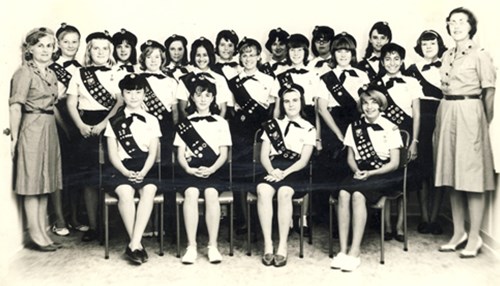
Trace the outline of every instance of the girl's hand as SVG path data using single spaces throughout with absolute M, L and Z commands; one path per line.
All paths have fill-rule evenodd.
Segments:
M 93 128 L 91 126 L 84 124 L 78 127 L 81 135 L 85 138 L 89 138 L 87 137 L 91 136 L 92 130 Z
M 316 148 L 318 155 L 319 153 L 322 149 L 322 142 L 319 140 L 317 140 L 316 143 Z
M 210 167 L 201 166 L 198 168 L 200 172 L 204 178 L 208 178 L 210 175 L 214 173 L 213 169 Z
M 136 172 L 135 181 L 136 183 L 140 183 L 143 182 L 144 178 L 146 174 L 144 174 L 141 170 L 140 172 Z
M 91 129 L 91 136 L 98 136 L 106 127 L 106 121 L 103 121 L 98 124 L 93 126 Z
M 270 175 L 274 177 L 279 180 L 281 180 L 285 177 L 284 172 L 280 169 L 276 168 L 278 169 L 274 169 L 269 175 Z
M 367 179 L 369 177 L 368 172 L 369 171 L 363 171 L 365 170 L 361 171 L 362 170 L 358 171 L 354 174 L 353 178 L 357 180 L 363 180 L 363 181 Z
M 265 180 L 269 182 L 278 182 L 282 180 L 283 179 L 276 178 L 276 177 L 272 175 L 268 175 L 264 177 L 264 181 Z
M 200 168 L 189 168 L 188 174 L 190 174 L 197 177 L 204 178 L 205 178 L 202 171 L 201 172 Z
M 408 155 L 409 161 L 411 161 L 415 160 L 418 156 L 418 145 L 417 141 L 413 140 L 411 144 L 409 149 L 408 150 Z

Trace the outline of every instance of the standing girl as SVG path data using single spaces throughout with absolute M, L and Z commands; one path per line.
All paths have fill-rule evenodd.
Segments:
M 225 117 L 227 105 L 232 106 L 232 97 L 225 78 L 212 70 L 212 67 L 215 63 L 215 57 L 214 46 L 208 39 L 201 37 L 193 42 L 191 49 L 191 56 L 190 54 L 191 63 L 194 67 L 193 71 L 181 77 L 179 83 L 176 93 L 176 97 L 179 101 L 179 105 L 181 117 L 184 118 L 187 116 L 186 108 L 188 104 L 188 97 L 194 92 L 193 79 L 198 74 L 202 74 L 213 79 L 216 85 L 217 93 L 216 103 L 219 107 L 220 112 L 220 116 Z
M 257 186 L 257 209 L 264 239 L 264 254 L 262 258 L 262 263 L 267 266 L 273 265 L 279 267 L 286 265 L 287 261 L 287 242 L 293 211 L 292 198 L 300 193 L 300 188 L 304 189 L 307 183 L 308 171 L 306 167 L 310 159 L 315 145 L 316 133 L 314 126 L 303 118 L 303 107 L 305 106 L 304 91 L 300 86 L 293 84 L 280 90 L 280 118 L 267 121 L 263 125 L 262 143 L 260 159 L 266 173 L 263 179 Z M 275 256 L 273 251 L 272 232 L 273 208 L 273 197 L 277 193 L 278 211 L 279 243 Z
M 310 61 L 309 66 L 312 69 L 314 69 L 317 75 L 320 76 L 325 72 L 329 71 L 328 64 L 330 63 L 332 55 L 331 52 L 331 46 L 333 39 L 335 35 L 333 29 L 327 26 L 316 26 L 312 33 L 312 52 L 315 57 Z
M 213 65 L 213 70 L 219 74 L 224 76 L 226 79 L 228 81 L 238 74 L 240 67 L 237 60 L 233 57 L 238 54 L 236 49 L 238 45 L 239 39 L 237 34 L 232 30 L 223 30 L 218 33 L 215 44 L 216 62 L 214 66 Z
M 193 92 L 189 97 L 190 104 L 187 109 L 188 117 L 178 124 L 174 144 L 177 148 L 177 158 L 182 171 L 180 175 L 176 180 L 176 184 L 183 193 L 185 198 L 183 206 L 184 219 L 188 243 L 187 250 L 180 261 L 185 264 L 193 264 L 197 257 L 197 249 L 196 236 L 199 216 L 198 211 L 198 199 L 201 194 L 205 199 L 206 212 L 205 216 L 209 239 L 208 246 L 208 258 L 211 263 L 219 263 L 222 259 L 217 247 L 217 241 L 221 214 L 219 200 L 219 194 L 228 184 L 221 179 L 221 168 L 227 160 L 229 148 L 232 144 L 228 124 L 218 113 L 218 107 L 216 103 L 216 85 L 212 78 L 199 73 L 193 77 L 192 84 L 194 88 Z
M 434 167 L 432 145 L 432 136 L 435 126 L 436 114 L 440 99 L 443 97 L 440 87 L 440 79 L 439 69 L 441 66 L 441 58 L 446 49 L 440 35 L 436 32 L 432 30 L 426 30 L 420 35 L 414 48 L 415 52 L 423 58 L 421 61 L 411 65 L 406 71 L 407 74 L 417 79 L 421 85 L 424 96 L 420 100 L 420 126 L 418 150 L 418 160 L 420 168 L 421 186 L 418 190 L 421 210 L 421 222 L 418 226 L 418 232 L 425 233 L 442 234 L 442 229 L 436 220 L 438 216 L 443 194 L 442 190 L 438 188 L 433 188 Z M 430 217 L 428 210 L 430 206 L 432 211 Z
M 488 53 L 478 47 L 472 40 L 477 30 L 477 20 L 471 11 L 460 7 L 452 10 L 446 19 L 447 23 L 447 30 L 455 42 L 456 46 L 445 53 L 443 59 L 443 64 L 440 71 L 442 80 L 441 88 L 445 97 L 440 104 L 436 117 L 436 129 L 434 134 L 436 171 L 435 186 L 439 187 L 444 186 L 452 188 L 450 195 L 454 228 L 452 237 L 448 243 L 440 247 L 440 251 L 453 251 L 467 239 L 467 244 L 465 248 L 460 254 L 460 258 L 471 258 L 476 256 L 482 245 L 482 240 L 479 233 L 485 208 L 485 192 L 495 190 L 493 159 L 489 134 L 489 125 L 493 118 L 496 73 L 494 64 Z M 470 227 L 468 235 L 464 224 L 466 211 L 463 204 L 467 203 L 470 220 Z
M 132 73 L 136 72 L 137 58 L 137 53 L 136 49 L 137 41 L 137 37 L 132 33 L 124 29 L 121 29 L 120 32 L 115 33 L 112 38 L 112 42 L 114 46 L 113 57 L 115 59 L 116 63 L 120 69 L 127 73 Z
M 55 73 L 47 67 L 52 63 L 52 57 L 55 50 L 55 40 L 54 33 L 48 29 L 43 27 L 34 29 L 27 34 L 23 47 L 23 65 L 13 74 L 9 101 L 10 125 L 12 133 L 11 152 L 16 168 L 14 187 L 16 194 L 22 196 L 28 225 L 29 234 L 36 250 L 43 251 L 54 251 L 61 246 L 53 242 L 46 231 L 47 227 L 46 222 L 48 194 L 62 189 L 61 156 L 56 124 L 58 113 L 54 106 L 57 100 L 58 93 L 57 80 Z
M 109 118 L 115 114 L 117 110 L 122 104 L 122 100 L 118 86 L 120 79 L 116 69 L 112 69 L 114 61 L 111 57 L 113 50 L 110 35 L 106 32 L 92 32 L 86 39 L 87 46 L 85 56 L 84 67 L 80 68 L 77 76 L 72 77 L 67 92 L 68 96 L 67 103 L 69 113 L 80 133 L 79 143 L 75 144 L 79 176 L 75 179 L 83 189 L 85 203 L 87 211 L 90 229 L 82 237 L 82 241 L 90 241 L 97 238 L 97 218 L 99 175 L 99 151 L 100 137 L 106 126 Z
M 271 53 L 271 58 L 267 62 L 263 64 L 258 67 L 260 71 L 274 78 L 276 74 L 281 67 L 286 65 L 286 42 L 290 34 L 281 28 L 277 28 L 270 31 L 268 35 L 268 39 L 265 45 L 266 49 Z
M 380 74 L 381 70 L 382 72 L 380 59 L 381 59 L 380 53 L 382 48 L 385 44 L 390 43 L 392 39 L 392 32 L 387 22 L 376 22 L 372 27 L 369 33 L 369 40 L 368 45 L 365 51 L 365 55 L 363 59 L 356 67 L 366 72 L 371 80 L 374 80 Z
M 164 44 L 166 51 L 166 62 L 162 68 L 165 73 L 172 76 L 179 82 L 180 77 L 188 73 L 189 73 L 188 66 L 188 60 L 187 53 L 188 55 L 187 46 L 187 42 L 186 38 L 180 35 L 174 34 L 165 40 Z

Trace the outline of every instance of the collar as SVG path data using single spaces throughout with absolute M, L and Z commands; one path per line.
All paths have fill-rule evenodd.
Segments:
M 382 78 L 384 82 L 384 83 L 388 83 L 386 82 L 391 78 L 403 78 L 401 71 L 399 71 L 396 75 L 392 76 L 390 76 L 386 74 L 382 77 Z
M 134 111 L 132 111 L 127 107 L 124 108 L 125 118 L 130 117 L 130 114 L 133 113 L 139 114 L 145 117 L 146 117 L 147 112 L 143 109 L 142 108 L 138 110 Z

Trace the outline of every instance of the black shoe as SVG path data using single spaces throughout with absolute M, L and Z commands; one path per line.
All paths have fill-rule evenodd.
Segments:
M 393 239 L 394 237 L 394 233 L 392 232 L 385 232 L 384 235 L 384 241 L 389 241 Z
M 88 231 L 84 233 L 81 240 L 84 242 L 89 242 L 97 239 L 98 238 L 98 234 L 96 230 L 92 229 L 89 229 Z
M 50 244 L 45 246 L 42 246 L 36 243 L 33 243 L 32 248 L 34 250 L 36 250 L 42 252 L 53 252 L 57 250 L 57 249 L 54 245 Z
M 439 235 L 443 233 L 443 230 L 439 223 L 435 222 L 431 222 L 429 228 L 431 233 L 435 235 Z
M 431 224 L 427 222 L 422 222 L 418 225 L 417 230 L 418 232 L 422 234 L 427 234 L 431 232 Z
M 140 250 L 137 250 L 139 249 L 132 251 L 127 245 L 126 249 L 125 254 L 129 260 L 135 264 L 139 265 L 142 264 L 142 254 Z
M 141 259 L 142 263 L 144 263 L 148 261 L 149 257 L 144 246 L 141 247 L 144 247 L 140 250 L 139 250 L 141 254 Z
M 287 257 L 278 254 L 274 256 L 274 266 L 277 267 L 281 267 L 286 265 L 287 261 Z
M 262 262 L 265 266 L 269 266 L 273 265 L 274 259 L 274 255 L 271 253 L 267 253 L 262 256 Z
M 399 242 L 404 242 L 404 235 L 402 234 L 396 234 L 395 236 L 395 240 Z
M 244 227 L 240 227 L 236 228 L 235 232 L 237 236 L 238 235 L 245 235 L 247 234 L 247 230 L 248 230 L 246 226 L 242 226 Z

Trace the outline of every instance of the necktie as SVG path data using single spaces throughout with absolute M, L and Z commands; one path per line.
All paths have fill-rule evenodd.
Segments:
M 80 63 L 78 61 L 74 60 L 69 60 L 63 63 L 63 67 L 65 68 L 71 65 L 73 65 L 77 67 L 81 67 Z
M 175 73 L 176 70 L 179 70 L 184 74 L 188 73 L 188 70 L 186 68 L 179 65 L 177 65 L 172 68 L 167 68 L 167 71 L 171 72 L 172 74 Z
M 210 116 L 200 116 L 196 117 L 189 119 L 191 122 L 198 122 L 204 120 L 206 120 L 208 122 L 214 122 L 217 120 L 214 117 Z
M 107 71 L 111 70 L 110 68 L 103 66 L 91 66 L 86 68 L 88 69 L 88 70 L 92 72 L 94 72 L 98 70 L 101 71 Z
M 357 73 L 354 70 L 350 69 L 346 69 L 344 70 L 343 70 L 341 74 L 339 80 L 340 78 L 341 83 L 343 84 L 346 78 L 346 73 L 347 73 L 352 77 L 358 77 Z
M 371 127 L 374 131 L 380 131 L 385 130 L 379 125 L 380 124 L 374 123 L 365 122 L 364 125 L 365 128 Z
M 285 66 L 287 63 L 284 61 L 279 61 L 281 62 L 277 62 L 273 64 L 272 64 L 271 68 L 273 69 L 274 72 L 276 70 L 278 66 Z
M 422 71 L 424 71 L 428 70 L 433 66 L 435 66 L 437 68 L 441 67 L 442 64 L 441 61 L 437 61 L 429 64 L 425 64 L 422 69 Z
M 286 137 L 288 133 L 291 125 L 292 125 L 298 128 L 301 128 L 301 126 L 297 123 L 293 121 L 289 121 L 285 129 L 284 137 L 285 135 Z
M 145 117 L 139 114 L 135 113 L 131 113 L 130 116 L 130 117 L 135 118 L 136 118 L 141 121 L 146 122 Z
M 120 68 L 127 71 L 128 72 L 132 72 L 130 73 L 134 72 L 134 67 L 131 65 L 121 65 Z
M 238 66 L 238 63 L 234 62 L 218 62 L 220 63 L 216 63 L 215 66 L 219 66 L 221 68 L 225 66 L 233 67 L 233 68 Z
M 331 60 L 327 59 L 325 60 L 319 60 L 315 65 L 316 69 L 317 68 L 324 66 L 322 65 L 329 62 Z
M 376 56 L 371 56 L 373 57 L 369 58 L 369 61 L 380 61 L 380 58 Z
M 242 84 L 244 84 L 246 81 L 251 80 L 257 81 L 257 79 L 253 76 L 255 75 L 250 75 L 252 76 L 246 76 L 242 78 L 241 78 L 239 83 Z
M 147 78 L 151 77 L 151 76 L 155 77 L 159 79 L 162 79 L 167 78 L 163 75 L 154 73 L 143 73 L 143 75 Z
M 308 73 L 308 70 L 302 68 L 300 69 L 292 68 L 290 69 L 286 72 L 293 74 L 303 74 Z
M 398 77 L 393 77 L 391 78 L 390 78 L 386 84 L 386 86 L 388 89 L 393 87 L 394 86 L 394 82 L 401 83 L 405 83 L 405 82 L 402 78 Z

